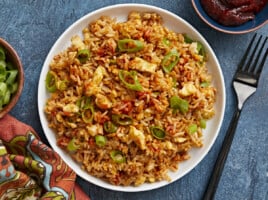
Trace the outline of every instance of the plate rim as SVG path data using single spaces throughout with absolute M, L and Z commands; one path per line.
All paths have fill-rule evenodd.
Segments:
M 77 175 L 86 181 L 93 184 L 103 188 L 115 191 L 128 192 L 138 192 L 151 190 L 166 186 L 182 178 L 196 167 L 204 158 L 207 155 L 219 134 L 219 132 L 223 122 L 225 109 L 226 99 L 225 84 L 223 75 L 220 64 L 216 55 L 214 51 L 205 38 L 201 34 L 198 30 L 194 28 L 191 24 L 181 17 L 169 11 L 159 7 L 147 4 L 133 3 L 124 3 L 122 4 L 117 4 L 103 7 L 90 12 L 79 18 L 68 27 L 65 31 L 61 33 L 57 40 L 54 43 L 48 53 L 43 63 L 42 68 L 39 79 L 38 86 L 37 102 L 38 106 L 38 112 L 40 121 L 44 134 L 53 150 L 55 150 L 69 167 L 75 171 Z M 199 159 L 196 160 L 194 165 L 193 165 L 178 177 L 174 178 L 169 182 L 165 181 L 161 181 L 156 183 L 148 183 L 148 187 L 146 183 L 142 185 L 137 187 L 133 186 L 115 186 L 109 183 L 105 183 L 102 181 L 86 172 L 85 172 L 89 177 L 95 180 L 90 180 L 79 173 L 79 175 L 73 166 L 68 163 L 66 157 L 62 157 L 62 153 L 57 151 L 58 147 L 53 143 L 46 132 L 46 129 L 51 129 L 44 124 L 45 116 L 43 109 L 44 109 L 44 104 L 41 104 L 40 98 L 43 96 L 41 92 L 44 85 L 44 75 L 47 70 L 52 57 L 55 55 L 54 50 L 60 42 L 74 27 L 78 25 L 86 19 L 88 24 L 93 19 L 89 19 L 101 13 L 114 9 L 118 9 L 123 7 L 131 7 L 147 9 L 148 11 L 157 12 L 161 15 L 163 13 L 166 15 L 174 18 L 181 23 L 182 23 L 194 32 L 205 44 L 210 50 L 210 52 L 217 66 L 216 69 L 218 72 L 220 80 L 219 80 L 221 88 L 221 106 L 220 113 L 218 117 L 218 125 L 212 138 L 210 144 L 206 148 L 206 150 Z M 75 32 L 80 32 L 83 30 L 78 30 Z M 96 178 L 100 181 L 95 181 Z M 65 42 L 69 44 L 69 41 Z M 182 163 L 178 164 L 181 165 Z

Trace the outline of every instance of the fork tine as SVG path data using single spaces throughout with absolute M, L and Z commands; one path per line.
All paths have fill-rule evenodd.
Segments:
M 262 35 L 261 35 L 258 40 L 255 46 L 255 47 L 252 52 L 249 58 L 248 62 L 245 66 L 243 70 L 244 71 L 249 71 L 250 69 L 251 64 L 254 58 L 255 54 L 256 53 L 262 38 Z
M 253 65 L 254 69 L 253 70 L 253 74 L 254 72 L 259 73 L 261 71 L 265 61 L 267 55 L 266 54 L 266 53 L 265 53 L 263 58 L 259 66 L 257 66 L 257 65 L 259 61 L 259 57 L 260 59 L 261 53 L 262 53 L 266 42 L 268 38 L 268 37 L 266 37 L 262 44 L 261 48 L 260 48 L 257 56 Z M 267 50 L 265 51 L 267 52 Z
M 242 70 L 243 67 L 245 63 L 246 59 L 248 56 L 250 50 L 257 35 L 256 33 L 255 33 L 246 50 L 239 64 L 238 65 L 238 70 Z
M 262 70 L 264 66 L 266 59 L 268 55 L 268 48 L 267 48 L 265 53 L 260 64 L 257 68 L 256 72 L 257 76 L 260 76 Z

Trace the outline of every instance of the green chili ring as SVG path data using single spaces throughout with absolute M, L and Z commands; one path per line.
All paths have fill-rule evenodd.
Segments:
M 74 152 L 78 150 L 80 146 L 81 145 L 76 144 L 76 139 L 74 138 L 72 138 L 69 142 L 67 146 L 67 150 L 70 152 Z
M 90 55 L 90 51 L 87 49 L 81 49 L 83 50 L 79 50 L 77 54 L 77 56 L 78 60 L 82 63 L 84 63 L 89 59 Z
M 110 152 L 110 157 L 113 158 L 111 159 L 117 163 L 124 163 L 126 162 L 126 158 L 121 151 L 117 150 L 114 150 Z
M 150 130 L 153 136 L 156 138 L 161 140 L 164 139 L 166 134 L 164 130 L 161 128 L 157 126 L 152 126 L 151 128 L 150 126 Z
M 115 133 L 118 128 L 114 123 L 110 121 L 106 121 L 103 126 L 105 132 L 108 133 Z
M 78 100 L 76 104 L 81 110 L 85 110 L 88 109 L 93 106 L 92 103 L 92 98 L 90 97 L 84 96 L 82 97 Z
M 48 72 L 46 76 L 46 80 L 45 81 L 47 90 L 50 92 L 55 92 L 57 88 L 56 85 L 57 77 L 55 73 L 51 71 L 48 71 Z
M 164 56 L 163 61 L 162 59 L 161 65 L 164 71 L 167 73 L 171 72 L 174 67 L 176 66 L 179 61 L 180 56 L 176 49 L 174 49 L 172 50 Z
M 139 82 L 137 75 L 137 72 L 133 70 L 128 72 L 129 71 L 120 70 L 118 76 L 119 74 L 119 78 L 122 83 L 123 83 L 126 88 L 136 91 L 141 91 L 143 90 L 142 86 Z M 133 83 L 128 83 L 126 79 L 128 78 L 132 79 Z
M 112 117 L 112 121 L 116 124 L 124 126 L 131 125 L 133 123 L 133 119 L 129 116 L 124 114 L 113 114 Z
M 97 146 L 101 147 L 105 146 L 105 145 L 107 141 L 106 137 L 102 135 L 96 135 L 95 138 L 95 142 Z
M 130 39 L 123 39 L 118 41 L 118 48 L 120 52 L 124 52 L 133 53 L 137 52 L 143 49 L 144 47 L 144 45 L 142 41 Z
M 82 111 L 82 118 L 85 123 L 92 123 L 94 116 L 94 111 L 95 113 L 94 108 L 92 105 L 90 108 L 89 106 L 89 108 Z

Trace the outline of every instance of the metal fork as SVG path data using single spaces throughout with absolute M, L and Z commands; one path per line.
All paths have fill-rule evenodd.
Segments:
M 236 72 L 233 79 L 233 86 L 236 93 L 237 99 L 237 107 L 234 113 L 230 124 L 225 137 L 219 154 L 214 167 L 213 172 L 210 178 L 207 188 L 203 197 L 203 200 L 213 200 L 224 166 L 229 151 L 232 143 L 237 125 L 240 115 L 243 106 L 246 100 L 253 94 L 254 94 L 257 88 L 259 79 L 268 54 L 268 47 L 265 51 L 265 45 L 267 41 L 267 37 L 263 39 L 263 36 L 260 36 L 258 40 L 255 41 L 257 34 L 255 34 L 252 39 L 242 59 L 239 64 Z

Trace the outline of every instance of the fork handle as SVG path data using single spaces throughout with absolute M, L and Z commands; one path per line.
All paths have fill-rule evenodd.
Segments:
M 215 195 L 218 184 L 223 170 L 225 162 L 233 140 L 235 132 L 238 122 L 240 116 L 241 110 L 237 108 L 237 109 L 234 113 L 227 132 L 225 137 L 220 151 L 217 159 L 214 166 L 213 172 L 210 178 L 207 188 L 203 197 L 203 200 L 213 200 Z

